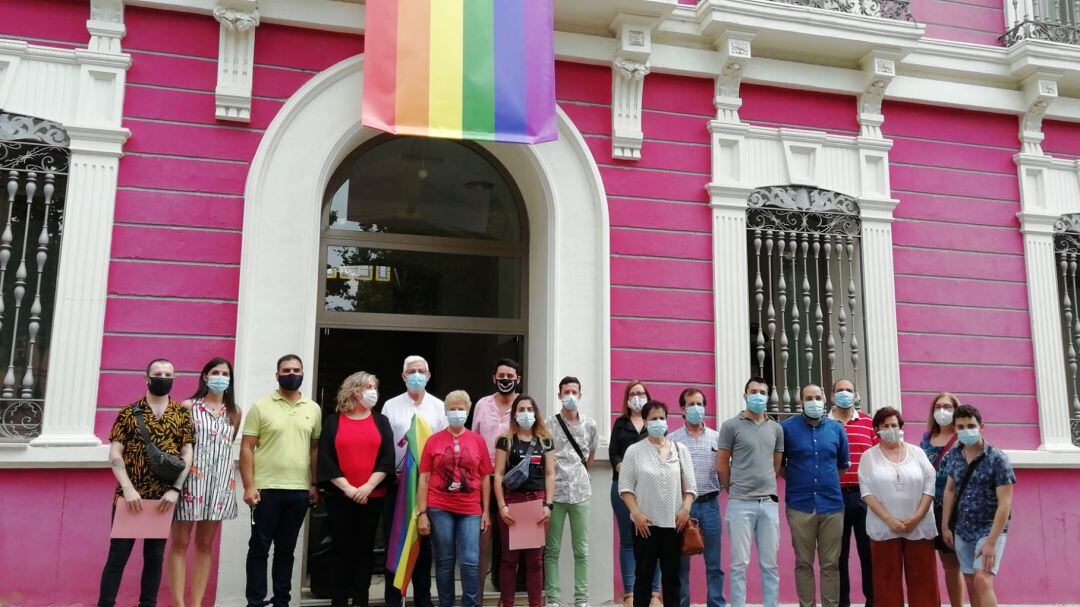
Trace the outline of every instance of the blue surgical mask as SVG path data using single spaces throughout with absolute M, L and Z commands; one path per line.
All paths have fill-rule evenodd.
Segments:
M 808 417 L 812 419 L 818 419 L 822 417 L 824 412 L 824 402 L 817 400 L 808 400 L 803 402 L 803 413 Z
M 468 415 L 468 411 L 456 410 L 451 410 L 446 412 L 447 419 L 450 426 L 456 428 L 460 428 L 465 425 Z
M 698 425 L 703 422 L 705 415 L 705 408 L 701 405 L 691 405 L 686 408 L 685 415 L 686 420 L 691 424 Z
M 209 376 L 206 382 L 208 389 L 215 394 L 222 394 L 229 387 L 231 382 L 230 377 L 219 375 Z
M 417 392 L 423 390 L 426 386 L 428 382 L 428 377 L 424 374 L 420 372 L 414 372 L 408 374 L 406 377 L 406 385 L 409 391 Z
M 957 431 L 958 438 L 966 447 L 978 443 L 981 437 L 981 430 L 977 427 L 972 429 L 961 429 Z
M 845 409 L 850 408 L 855 404 L 855 398 L 853 393 L 846 390 L 838 391 L 834 396 L 834 403 L 838 406 Z
M 578 407 L 578 398 L 571 394 L 563 397 L 561 401 L 563 408 L 569 411 L 575 411 Z
M 517 412 L 515 419 L 518 425 L 523 429 L 527 430 L 532 428 L 535 422 L 535 414 L 530 411 Z
M 746 397 L 746 408 L 751 412 L 757 414 L 763 413 L 766 409 L 768 401 L 768 396 L 761 394 L 752 394 Z
M 647 430 L 649 435 L 655 437 L 662 437 L 666 435 L 668 428 L 666 419 L 655 419 L 647 422 Z

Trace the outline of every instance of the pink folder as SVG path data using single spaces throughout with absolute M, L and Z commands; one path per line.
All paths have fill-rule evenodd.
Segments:
M 514 520 L 515 524 L 509 527 L 509 549 L 514 550 L 537 548 L 544 546 L 546 538 L 546 524 L 538 523 L 543 516 L 543 504 L 542 499 L 528 502 L 508 504 L 509 516 Z
M 175 506 L 162 513 L 159 509 L 159 500 L 145 500 L 141 501 L 141 511 L 137 513 L 130 512 L 123 500 L 118 500 L 110 538 L 168 538 L 175 510 Z

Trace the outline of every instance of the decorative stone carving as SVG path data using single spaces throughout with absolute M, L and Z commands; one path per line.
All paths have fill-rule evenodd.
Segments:
M 891 53 L 874 51 L 863 58 L 861 62 L 864 74 L 864 86 L 863 93 L 859 96 L 858 121 L 860 125 L 860 136 L 865 138 L 882 139 L 881 126 L 884 120 L 881 108 L 885 93 L 896 74 L 896 56 Z
M 121 52 L 121 41 L 127 32 L 124 23 L 124 5 L 123 0 L 91 0 L 90 13 L 90 18 L 86 23 L 87 29 L 91 36 L 88 48 L 94 51 L 117 54 Z
M 651 52 L 651 31 L 655 24 L 655 19 L 639 16 L 619 14 L 611 24 L 611 29 L 618 37 L 618 46 L 612 66 L 612 132 L 613 158 L 625 160 L 640 160 L 643 141 L 641 122 L 644 80 L 650 71 L 649 59 Z
M 717 41 L 717 46 L 721 53 L 722 67 L 715 83 L 714 105 L 717 110 L 717 119 L 722 122 L 733 123 L 741 122 L 737 111 L 741 108 L 740 88 L 745 69 L 751 58 L 751 42 L 756 34 L 748 32 L 727 31 Z
M 218 79 L 215 91 L 216 117 L 221 120 L 250 122 L 255 31 L 261 21 L 255 0 L 221 0 L 212 15 L 220 24 L 218 70 Z
M 1056 82 L 1059 76 L 1037 73 L 1024 80 L 1023 84 L 1026 112 L 1020 119 L 1019 138 L 1022 144 L 1021 154 L 1044 155 L 1041 144 L 1044 138 L 1042 127 L 1043 120 L 1052 102 L 1059 95 Z

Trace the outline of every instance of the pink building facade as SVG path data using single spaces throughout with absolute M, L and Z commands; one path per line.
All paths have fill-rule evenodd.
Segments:
M 1069 248 L 1073 213 L 1080 212 L 1080 15 L 1032 0 L 911 0 L 801 6 L 765 0 L 555 2 L 559 141 L 532 147 L 490 144 L 472 147 L 511 185 L 528 235 L 504 247 L 522 265 L 520 314 L 483 320 L 354 322 L 331 310 L 327 290 L 345 271 L 328 259 L 326 217 L 340 170 L 383 141 L 360 125 L 364 57 L 364 4 L 337 0 L 0 0 L 0 110 L 62 128 L 63 217 L 45 320 L 48 343 L 31 396 L 0 398 L 0 605 L 71 605 L 92 603 L 106 552 L 112 476 L 106 468 L 107 434 L 118 409 L 141 396 L 145 363 L 162 355 L 174 360 L 179 374 L 175 394 L 188 395 L 205 360 L 220 355 L 236 360 L 238 395 L 246 404 L 272 389 L 275 357 L 293 351 L 318 368 L 304 387 L 321 400 L 334 392 L 332 368 L 394 368 L 398 351 L 356 352 L 350 343 L 388 344 L 387 330 L 428 356 L 427 333 L 459 335 L 429 342 L 438 391 L 483 385 L 496 352 L 524 358 L 529 392 L 553 396 L 559 376 L 581 377 L 587 413 L 608 423 L 617 417 L 626 380 L 638 378 L 670 404 L 687 385 L 704 389 L 711 425 L 737 414 L 745 378 L 762 369 L 782 386 L 811 378 L 855 377 L 868 407 L 901 406 L 916 442 L 933 395 L 947 389 L 984 410 L 989 441 L 1007 451 L 1018 474 L 1013 523 L 997 589 L 1002 604 L 1080 604 L 1080 507 L 1073 490 L 1079 480 L 1075 252 Z M 792 267 L 753 242 L 763 211 L 841 216 L 858 231 L 791 237 Z M 755 277 L 764 262 L 763 302 L 778 296 L 770 269 L 794 268 L 792 299 L 810 298 L 801 330 L 793 331 L 790 368 L 755 296 Z M 592 603 L 613 602 L 618 566 L 602 553 L 616 541 L 607 500 L 610 468 L 594 471 Z M 242 604 L 247 525 L 242 516 L 223 528 L 213 586 L 217 605 Z M 787 531 L 781 541 L 781 602 L 796 602 Z M 855 234 L 854 245 L 845 266 L 823 261 L 826 241 Z M 295 585 L 307 588 L 314 560 L 300 558 Z M 403 389 L 394 372 L 382 372 L 384 397 Z M 840 271 L 831 302 L 820 297 L 829 271 Z M 133 557 L 122 596 L 134 599 L 137 559 Z M 694 603 L 704 602 L 703 571 L 694 570 Z M 17 319 L 0 337 L 23 344 Z M 750 602 L 760 602 L 760 585 L 751 566 Z M 468 346 L 469 334 L 509 336 Z M 836 306 L 849 305 L 843 341 Z M 26 350 L 3 345 L 4 360 Z M 823 345 L 835 333 L 835 353 Z

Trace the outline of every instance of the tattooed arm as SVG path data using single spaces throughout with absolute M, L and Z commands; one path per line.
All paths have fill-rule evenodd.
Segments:
M 139 512 L 141 509 L 141 497 L 132 484 L 128 474 L 123 459 L 124 443 L 117 441 L 113 441 L 110 446 L 109 461 L 110 468 L 122 490 L 124 500 L 129 510 L 133 512 Z

